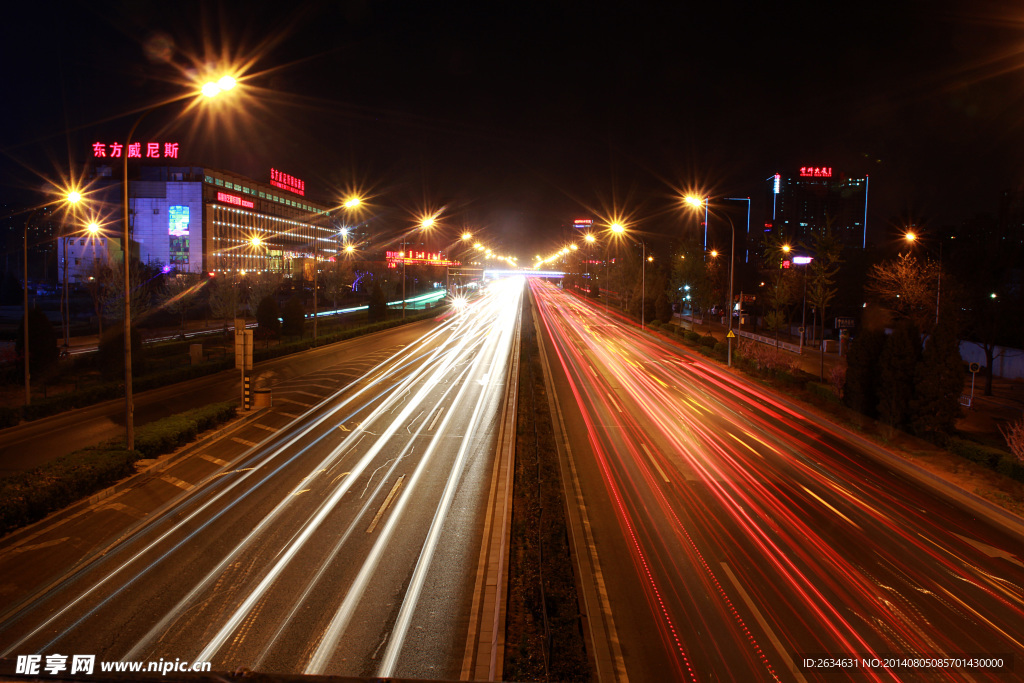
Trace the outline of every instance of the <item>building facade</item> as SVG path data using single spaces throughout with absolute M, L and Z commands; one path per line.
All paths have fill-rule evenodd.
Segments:
M 137 177 L 129 181 L 129 214 L 133 247 L 141 261 L 158 265 L 166 271 L 218 274 L 223 273 L 269 272 L 293 275 L 312 269 L 313 260 L 332 260 L 338 252 L 343 238 L 330 222 L 329 207 L 304 197 L 304 186 L 297 185 L 291 176 L 268 184 L 229 172 L 195 166 L 147 166 L 137 169 Z M 69 280 L 77 282 L 89 279 L 94 268 L 121 260 L 121 220 L 107 224 L 96 235 L 80 234 L 60 240 L 61 259 L 66 259 Z M 121 182 L 103 180 L 114 175 L 111 167 L 97 166 L 98 190 L 93 194 L 110 207 L 120 207 Z
M 866 247 L 866 231 L 869 176 L 851 177 L 834 171 L 832 167 L 801 167 L 797 173 L 787 174 L 777 173 L 767 179 L 767 213 L 764 223 L 764 231 L 775 234 L 794 243 L 812 244 L 815 235 L 823 233 L 830 221 L 833 233 L 845 246 L 860 248 Z

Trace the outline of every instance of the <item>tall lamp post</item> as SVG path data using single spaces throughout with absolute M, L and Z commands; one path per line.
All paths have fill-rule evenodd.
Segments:
M 727 327 L 728 331 L 727 336 L 728 351 L 727 358 L 727 366 L 732 368 L 732 355 L 731 351 L 733 334 L 732 330 L 732 326 L 735 249 L 735 241 L 736 233 L 735 226 L 730 215 L 726 214 L 731 230 L 731 243 L 729 277 L 729 285 Z M 685 203 L 696 208 L 704 206 L 705 211 L 705 234 L 706 236 L 709 198 L 703 198 L 691 196 L 684 197 Z
M 636 239 L 629 237 L 635 244 L 639 244 L 642 248 L 642 287 L 640 309 L 641 307 L 641 330 L 645 329 L 645 298 L 646 294 L 645 279 L 645 274 L 647 258 L 645 241 Z M 620 223 L 616 222 L 611 225 L 610 229 L 613 234 L 629 236 L 626 231 L 626 228 Z
M 124 321 L 123 332 L 125 372 L 126 440 L 126 450 L 134 450 L 134 413 L 132 375 L 131 332 L 131 297 L 130 264 L 131 246 L 130 237 L 129 204 L 128 152 L 134 133 L 143 120 L 152 112 L 170 102 L 162 102 L 147 109 L 135 120 L 126 137 L 123 158 L 123 194 L 122 199 L 123 241 L 122 248 L 124 264 L 123 270 L 124 284 Z M 232 76 L 223 76 L 218 80 L 208 82 L 201 87 L 201 94 L 208 98 L 213 98 L 224 92 L 232 89 L 237 84 Z
M 66 193 L 62 199 L 57 202 L 51 202 L 30 212 L 25 221 L 24 226 L 23 277 L 24 281 L 23 292 L 23 352 L 25 395 L 25 405 L 30 405 L 31 399 L 30 376 L 30 346 L 29 323 L 28 291 L 29 287 L 28 262 L 28 229 L 33 218 L 42 210 L 55 204 L 62 202 L 76 206 L 83 198 L 80 192 L 74 190 Z
M 317 347 L 318 333 L 318 282 L 319 260 L 319 248 L 320 238 L 314 234 L 314 241 L 313 276 L 313 347 Z M 362 199 L 357 195 L 351 195 L 342 204 L 342 208 L 352 211 L 360 207 L 362 203 Z M 342 235 L 345 236 L 345 228 L 342 228 Z
M 937 272 L 936 310 L 935 324 L 938 325 L 940 306 L 941 284 L 942 252 L 942 242 L 940 237 L 939 242 L 939 252 Z M 912 245 L 916 242 L 918 235 L 912 231 L 908 231 L 904 236 L 905 240 Z

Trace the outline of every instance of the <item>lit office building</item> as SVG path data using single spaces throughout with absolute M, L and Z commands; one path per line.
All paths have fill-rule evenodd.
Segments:
M 774 233 L 796 243 L 812 244 L 815 235 L 823 232 L 831 220 L 833 233 L 845 246 L 862 248 L 866 247 L 866 229 L 868 194 L 868 177 L 848 177 L 840 173 L 834 173 L 832 167 L 803 167 L 794 175 L 778 173 L 768 178 L 767 213 L 764 224 L 764 231 Z
M 269 183 L 259 182 L 233 173 L 193 166 L 143 166 L 129 182 L 129 215 L 133 245 L 140 261 L 159 265 L 166 271 L 208 273 L 270 272 L 296 275 L 312 268 L 313 259 L 331 260 L 341 247 L 341 236 L 328 219 L 328 207 L 306 198 L 303 181 L 272 169 Z M 81 234 L 59 242 L 62 253 L 66 252 L 70 281 L 87 280 L 93 267 L 121 259 L 121 220 L 115 220 L 96 235 Z M 99 189 L 92 195 L 108 206 L 120 207 L 121 182 L 102 182 L 114 175 L 112 166 L 96 166 Z

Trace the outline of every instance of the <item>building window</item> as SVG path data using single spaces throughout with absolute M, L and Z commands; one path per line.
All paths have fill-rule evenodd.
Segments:
M 217 186 L 224 186 L 224 182 L 223 180 L 219 178 L 215 178 L 214 183 Z

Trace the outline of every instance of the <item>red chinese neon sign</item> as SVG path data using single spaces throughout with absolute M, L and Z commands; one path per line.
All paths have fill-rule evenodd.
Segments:
M 411 250 L 403 253 L 398 251 L 386 251 L 385 255 L 388 268 L 396 268 L 399 263 L 403 263 L 407 265 L 458 266 L 460 262 L 448 260 L 442 253 L 436 252 L 413 251 Z
M 218 201 L 246 208 L 254 208 L 254 202 L 243 199 L 240 197 L 222 192 L 217 192 L 217 199 Z
M 94 158 L 124 158 L 147 158 L 151 159 L 164 158 L 170 158 L 177 159 L 179 152 L 179 143 L 175 142 L 147 142 L 143 148 L 143 143 L 139 142 L 131 143 L 127 145 L 117 142 L 110 143 L 94 142 L 92 146 Z M 124 153 L 127 146 L 127 154 Z
M 305 192 L 305 186 L 304 181 L 295 177 L 275 169 L 271 167 L 270 185 L 287 190 L 296 194 L 304 196 Z
M 800 177 L 833 177 L 832 167 L 800 167 Z

